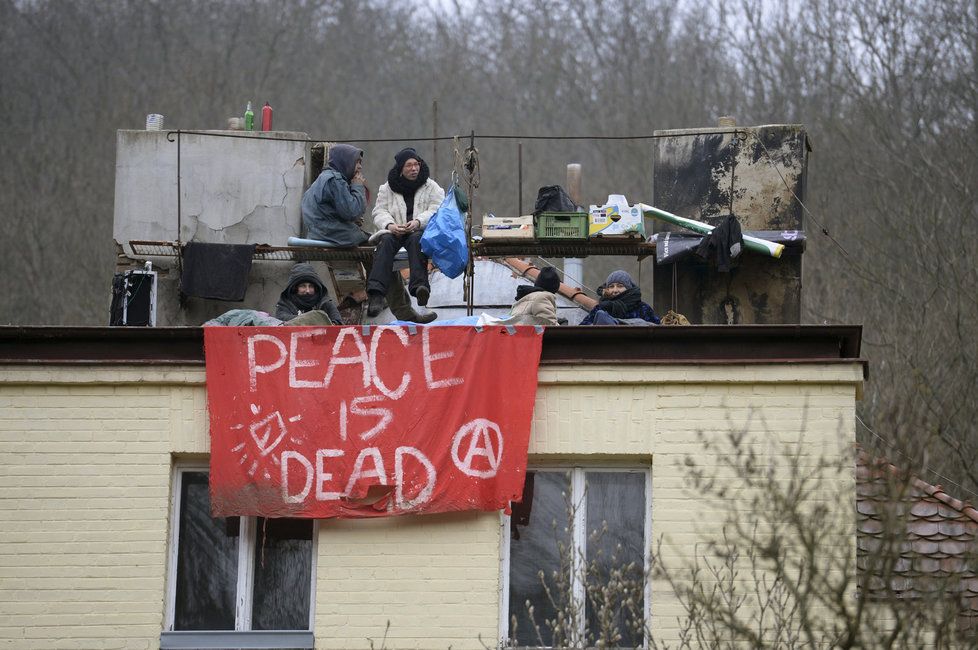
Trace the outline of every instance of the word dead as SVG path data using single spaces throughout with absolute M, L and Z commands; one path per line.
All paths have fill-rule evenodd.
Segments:
M 316 501 L 335 501 L 351 496 L 360 481 L 388 486 L 388 476 L 380 449 L 376 447 L 368 447 L 360 450 L 349 476 L 344 482 L 343 477 L 335 476 L 329 464 L 345 457 L 345 449 L 317 449 L 313 461 L 300 452 L 290 450 L 282 452 L 280 460 L 282 500 L 287 503 L 302 503 L 312 495 Z M 415 447 L 401 446 L 394 451 L 393 466 L 394 500 L 392 507 L 398 510 L 409 510 L 422 506 L 431 499 L 437 478 L 436 469 L 427 456 Z M 290 486 L 302 486 L 296 491 L 290 491 Z M 294 476 L 299 476 L 300 480 L 289 480 Z

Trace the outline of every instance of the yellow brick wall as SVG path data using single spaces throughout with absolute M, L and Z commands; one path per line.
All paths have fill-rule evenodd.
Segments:
M 0 369 L 0 648 L 151 648 L 158 645 L 162 621 L 172 451 L 175 440 L 187 438 L 192 425 L 198 428 L 193 437 L 201 441 L 203 405 L 202 373 L 112 370 L 94 371 L 83 368 L 14 367 Z M 185 402 L 200 405 L 195 415 Z
M 320 527 L 316 612 L 316 632 L 317 648 L 368 648 L 370 639 L 376 648 L 483 648 L 479 638 L 493 648 L 498 634 L 500 517 L 494 513 L 466 513 L 394 518 L 388 520 L 323 522 Z M 387 643 L 382 645 L 388 621 Z
M 0 648 L 156 648 L 163 623 L 171 469 L 174 457 L 208 453 L 204 373 L 200 367 L 94 367 L 0 366 Z M 801 440 L 807 455 L 846 453 L 854 438 L 854 405 L 862 385 L 859 365 L 769 365 L 682 365 L 542 367 L 530 448 L 532 462 L 621 460 L 652 463 L 653 538 L 667 531 L 671 542 L 663 559 L 680 562 L 704 536 L 715 535 L 717 518 L 703 515 L 712 507 L 722 511 L 737 504 L 705 504 L 690 496 L 681 459 L 698 450 L 697 433 L 719 437 L 736 428 L 756 434 L 759 454 L 776 449 L 770 440 Z M 315 641 L 320 648 L 380 647 L 389 620 L 386 648 L 479 648 L 495 646 L 499 623 L 500 517 L 494 513 L 467 513 L 353 522 L 323 522 L 319 528 L 315 614 Z M 653 584 L 653 629 L 658 640 L 675 640 L 677 607 L 662 584 Z M 840 550 L 854 553 L 854 537 Z

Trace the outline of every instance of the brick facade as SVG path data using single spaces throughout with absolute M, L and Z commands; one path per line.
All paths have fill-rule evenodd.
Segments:
M 204 375 L 202 366 L 0 365 L 0 648 L 157 648 L 164 619 L 172 470 L 179 458 L 205 459 L 208 449 Z M 530 462 L 626 462 L 651 465 L 653 538 L 668 537 L 663 560 L 680 560 L 701 541 L 717 534 L 717 523 L 703 513 L 734 508 L 737 503 L 691 503 L 681 460 L 697 450 L 697 433 L 720 437 L 733 428 L 746 430 L 760 455 L 771 452 L 771 440 L 800 441 L 807 454 L 849 454 L 855 436 L 854 415 L 863 377 L 860 363 L 847 363 L 574 365 L 542 366 L 530 447 Z M 361 521 L 323 521 L 319 527 L 315 596 L 315 639 L 318 648 L 379 647 L 389 620 L 386 648 L 495 647 L 499 631 L 501 526 L 497 513 L 464 513 Z M 675 642 L 678 607 L 662 584 L 652 584 L 652 627 L 658 641 Z M 834 550 L 855 555 L 854 534 Z M 851 503 L 831 503 L 831 507 L 851 510 Z

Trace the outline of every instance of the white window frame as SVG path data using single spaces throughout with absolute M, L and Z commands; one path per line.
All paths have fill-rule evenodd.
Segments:
M 644 475 L 645 506 L 643 568 L 646 579 L 644 587 L 645 605 L 645 629 L 650 629 L 651 613 L 651 598 L 650 561 L 652 549 L 652 486 L 650 466 L 630 464 L 570 465 L 551 464 L 527 467 L 527 472 L 570 472 L 571 500 L 576 505 L 573 526 L 573 538 L 575 550 L 572 556 L 572 596 L 577 608 L 582 614 L 579 618 L 578 638 L 583 639 L 586 632 L 585 601 L 586 596 L 581 563 L 586 559 L 587 539 L 587 502 L 584 498 L 587 473 L 603 472 L 616 473 L 635 473 Z M 509 639 L 509 613 L 511 516 L 501 513 L 500 524 L 500 586 L 499 647 L 505 646 Z M 643 640 L 643 647 L 648 648 L 649 640 L 647 634 Z
M 211 472 L 206 462 L 185 462 L 174 465 L 171 477 L 171 492 L 166 602 L 163 634 L 161 648 L 174 648 L 207 647 L 224 648 L 229 637 L 235 637 L 248 648 L 313 647 L 312 645 L 290 645 L 297 642 L 304 643 L 304 639 L 312 640 L 315 617 L 316 587 L 319 520 L 312 521 L 311 578 L 308 628 L 304 630 L 280 631 L 256 631 L 251 629 L 252 621 L 254 566 L 257 517 L 241 516 L 238 537 L 238 566 L 235 603 L 235 631 L 174 631 L 180 519 L 183 474 L 195 472 Z M 178 639 L 186 635 L 188 645 Z M 213 640 L 214 645 L 207 645 L 209 638 Z M 250 638 L 250 642 L 243 641 L 245 636 Z

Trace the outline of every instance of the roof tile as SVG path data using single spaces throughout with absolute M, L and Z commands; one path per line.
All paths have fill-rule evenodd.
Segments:
M 903 598 L 933 598 L 943 593 L 956 593 L 961 595 L 961 625 L 978 629 L 978 509 L 945 493 L 941 486 L 932 485 L 905 473 L 886 461 L 872 458 L 861 451 L 857 463 L 857 559 L 860 570 L 870 574 L 862 576 L 862 593 L 868 598 L 885 597 L 889 591 Z M 891 521 L 901 521 L 905 535 L 896 534 L 894 539 L 888 539 L 887 527 Z M 894 559 L 892 563 L 884 560 L 888 556 Z

